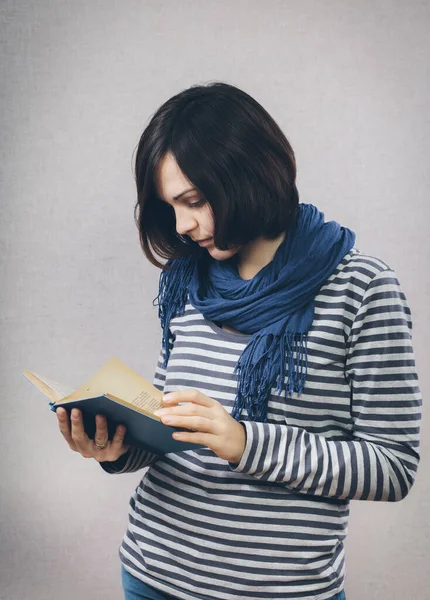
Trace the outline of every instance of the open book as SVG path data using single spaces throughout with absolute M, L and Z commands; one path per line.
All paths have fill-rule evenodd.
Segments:
M 100 414 L 106 415 L 110 440 L 112 438 L 118 424 L 126 425 L 126 433 L 124 443 L 138 446 L 155 454 L 162 455 L 167 453 L 199 448 L 197 444 L 186 443 L 172 439 L 172 433 L 177 429 L 163 424 L 154 412 L 161 407 L 163 393 L 115 357 L 111 359 L 84 384 L 75 390 L 47 379 L 29 371 L 22 372 L 23 377 L 36 387 L 48 400 L 53 412 L 59 407 L 64 407 L 69 415 L 73 407 L 82 410 L 84 430 L 92 440 L 95 434 L 95 415 Z

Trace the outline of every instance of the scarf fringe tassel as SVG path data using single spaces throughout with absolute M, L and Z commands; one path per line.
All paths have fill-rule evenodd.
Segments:
M 246 408 L 246 420 L 265 422 L 267 418 L 267 410 L 272 388 L 276 387 L 276 394 L 281 395 L 284 390 L 286 398 L 295 392 L 301 395 L 305 385 L 308 365 L 307 352 L 307 334 L 284 331 L 282 335 L 271 333 L 257 333 L 242 353 L 235 367 L 238 377 L 237 393 L 231 415 L 237 420 L 241 419 L 242 413 Z M 173 341 L 169 326 L 172 317 L 183 315 L 188 293 L 188 289 L 195 267 L 194 261 L 189 259 L 176 259 L 174 272 L 164 271 L 160 275 L 158 296 L 153 300 L 153 306 L 158 306 L 158 314 L 162 330 L 163 368 L 167 366 Z M 285 381 L 288 366 L 288 379 Z
M 160 274 L 159 285 L 159 294 L 153 301 L 153 306 L 158 306 L 158 315 L 162 330 L 162 349 L 164 353 L 164 359 L 162 367 L 166 368 L 170 356 L 172 336 L 169 327 L 171 319 L 175 316 L 183 316 L 188 293 L 188 288 L 195 266 L 193 261 L 181 258 L 175 261 L 174 274 L 169 271 L 165 270 Z M 166 263 L 170 266 L 171 262 Z
M 270 397 L 272 387 L 276 387 L 276 394 L 281 395 L 284 390 L 286 398 L 295 392 L 302 394 L 306 380 L 308 367 L 307 350 L 307 333 L 298 334 L 286 332 L 282 335 L 276 335 L 270 334 L 263 336 L 267 339 L 262 340 L 263 335 L 257 335 L 242 354 L 235 368 L 238 375 L 238 389 L 231 415 L 238 421 L 241 417 L 243 410 L 247 408 L 247 420 L 265 422 L 267 418 L 268 401 Z M 257 356 L 258 348 L 261 344 L 266 347 L 261 355 Z M 242 377 L 242 373 L 248 373 L 246 380 Z M 288 378 L 285 382 L 286 374 L 288 364 Z M 264 360 L 268 354 L 271 360 Z

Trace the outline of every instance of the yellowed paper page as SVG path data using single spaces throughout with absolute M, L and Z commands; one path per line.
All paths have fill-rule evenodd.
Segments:
M 161 406 L 163 393 L 142 377 L 115 357 L 107 362 L 94 376 L 70 395 L 61 401 L 69 401 L 82 399 L 99 396 L 104 394 L 114 396 L 151 414 Z
M 135 410 L 138 412 L 142 413 L 156 420 L 161 421 L 160 417 L 157 416 L 152 413 L 141 406 L 133 404 L 115 396 L 111 394 L 107 393 L 104 395 L 108 398 Z
M 74 392 L 73 388 L 64 385 L 41 376 L 29 371 L 23 372 L 23 376 L 31 383 L 51 402 L 57 402 L 68 396 Z

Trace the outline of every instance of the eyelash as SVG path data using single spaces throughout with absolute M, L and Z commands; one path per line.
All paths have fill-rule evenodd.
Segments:
M 205 202 L 205 200 L 204 199 L 200 199 L 200 200 L 194 203 L 190 203 L 187 205 L 191 208 L 196 208 L 202 206 Z
M 192 203 L 188 203 L 186 206 L 192 209 L 196 209 L 202 207 L 205 203 L 206 205 L 206 200 L 204 199 L 200 199 L 196 202 Z M 167 204 L 167 207 L 174 211 L 174 209 L 172 205 Z

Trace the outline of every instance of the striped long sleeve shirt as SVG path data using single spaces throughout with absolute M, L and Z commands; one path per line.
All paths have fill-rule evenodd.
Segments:
M 204 448 L 158 457 L 134 447 L 114 463 L 101 463 L 108 473 L 125 473 L 147 467 L 130 500 L 128 526 L 119 551 L 123 564 L 130 573 L 152 587 L 183 600 L 275 600 L 328 600 L 343 588 L 345 571 L 343 542 L 346 534 L 350 500 L 399 501 L 405 497 L 413 484 L 419 460 L 419 431 L 421 400 L 411 340 L 412 325 L 410 310 L 395 273 L 385 263 L 354 248 L 347 254 L 316 296 L 314 320 L 308 335 L 308 374 L 304 391 L 287 398 L 272 389 L 266 423 L 241 420 L 246 430 L 246 447 L 239 464 L 230 464 Z M 237 378 L 233 368 L 251 336 L 223 330 L 187 303 L 185 313 L 170 322 L 173 340 L 168 367 L 163 369 L 161 352 L 153 383 L 164 392 L 196 388 L 218 401 L 230 412 L 234 402 Z

